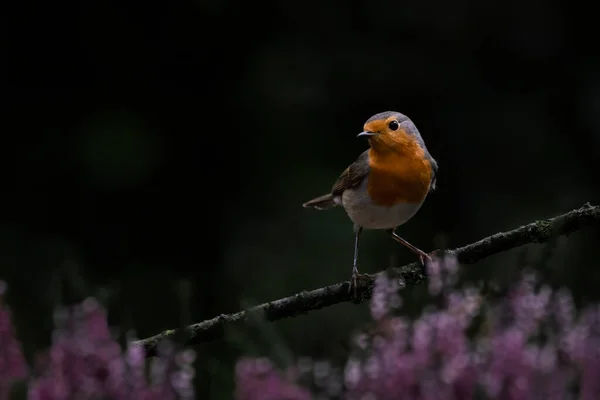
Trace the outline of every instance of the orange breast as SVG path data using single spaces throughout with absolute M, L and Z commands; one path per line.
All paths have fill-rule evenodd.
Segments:
M 370 172 L 368 180 L 368 192 L 373 202 L 379 205 L 389 207 L 401 203 L 410 203 L 417 204 L 422 202 L 428 193 L 432 175 L 432 170 L 430 162 L 425 157 L 424 151 L 415 140 L 406 140 L 400 145 L 399 143 L 394 146 L 394 151 L 378 151 L 375 145 L 369 151 L 369 158 Z

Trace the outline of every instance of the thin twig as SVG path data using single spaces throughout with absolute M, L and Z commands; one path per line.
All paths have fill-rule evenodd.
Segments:
M 266 320 L 273 321 L 306 313 L 339 303 L 353 301 L 349 291 L 349 281 L 339 283 L 309 291 L 303 291 L 297 294 L 266 303 L 232 314 L 226 314 L 188 326 L 186 334 L 188 346 L 222 337 L 226 327 L 236 324 L 243 324 L 248 318 L 250 313 L 260 312 Z M 455 254 L 461 264 L 471 264 L 489 256 L 527 244 L 546 242 L 559 235 L 567 235 L 584 227 L 600 223 L 600 207 L 588 204 L 580 208 L 550 219 L 537 221 L 510 231 L 498 233 L 471 244 L 446 252 Z M 420 263 L 415 262 L 392 270 L 407 284 L 418 284 L 426 278 L 424 269 Z M 165 338 L 172 338 L 176 331 L 168 330 L 151 337 L 137 341 L 145 347 L 147 356 L 155 356 L 158 343 Z M 376 274 L 369 274 L 360 280 L 357 291 L 361 300 L 370 299 Z

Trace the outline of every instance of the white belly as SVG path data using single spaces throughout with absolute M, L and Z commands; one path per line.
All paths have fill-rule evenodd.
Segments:
M 360 186 L 355 189 L 349 189 L 344 192 L 340 199 L 336 199 L 336 202 L 341 203 L 350 218 L 356 225 L 361 226 L 365 229 L 392 229 L 405 223 L 417 213 L 423 203 L 413 204 L 408 203 L 395 205 L 390 207 L 386 207 L 374 204 L 373 203 L 367 193 L 366 179 Z

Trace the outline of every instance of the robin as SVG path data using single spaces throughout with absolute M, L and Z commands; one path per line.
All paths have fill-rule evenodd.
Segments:
M 423 265 L 426 260 L 431 261 L 431 256 L 402 238 L 395 232 L 396 228 L 406 222 L 415 215 L 422 205 L 429 192 L 433 191 L 436 186 L 437 163 L 429 153 L 421 136 L 413 122 L 406 116 L 398 112 L 388 111 L 373 115 L 366 122 L 361 133 L 356 137 L 366 137 L 370 145 L 341 175 L 333 185 L 331 192 L 304 203 L 302 207 L 323 210 L 340 205 L 344 208 L 349 217 L 353 221 L 355 234 L 354 259 L 349 289 L 356 296 L 357 280 L 360 275 L 357 266 L 359 239 L 363 229 L 384 230 L 395 240 L 405 246 L 418 255 Z

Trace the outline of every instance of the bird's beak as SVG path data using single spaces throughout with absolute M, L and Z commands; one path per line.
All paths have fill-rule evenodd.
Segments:
M 376 135 L 376 133 L 375 132 L 363 131 L 356 136 L 359 137 L 371 137 Z

